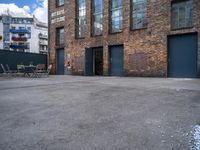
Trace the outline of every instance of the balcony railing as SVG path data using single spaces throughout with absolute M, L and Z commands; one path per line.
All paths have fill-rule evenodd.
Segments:
M 26 37 L 12 37 L 12 40 L 15 41 L 27 41 L 29 39 Z
M 13 33 L 30 33 L 30 31 L 26 29 L 10 29 L 10 32 Z
M 39 38 L 44 39 L 48 39 L 48 36 L 43 34 L 39 34 Z
M 10 48 L 15 49 L 29 49 L 29 46 L 27 45 L 16 45 L 12 44 L 11 43 Z
M 46 45 L 47 46 L 48 45 L 48 41 L 39 41 L 39 45 Z

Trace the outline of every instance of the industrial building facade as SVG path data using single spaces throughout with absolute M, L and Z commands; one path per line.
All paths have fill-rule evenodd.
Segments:
M 92 75 L 129 76 L 175 77 L 188 77 L 195 78 L 200 76 L 200 0 L 49 0 L 49 43 L 50 63 L 53 64 L 53 74 Z

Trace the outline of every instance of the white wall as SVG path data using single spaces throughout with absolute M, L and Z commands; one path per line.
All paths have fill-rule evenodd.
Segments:
M 48 29 L 43 28 L 39 28 L 36 26 L 32 24 L 22 25 L 24 24 L 10 24 L 10 28 L 12 28 L 12 26 L 17 28 L 16 29 L 20 28 L 18 27 L 27 27 L 25 28 L 31 27 L 31 40 L 30 38 L 27 42 L 31 43 L 30 44 L 30 52 L 35 53 L 39 53 L 39 33 L 46 34 L 47 36 L 48 30 Z M 12 33 L 10 36 L 10 40 L 12 41 Z

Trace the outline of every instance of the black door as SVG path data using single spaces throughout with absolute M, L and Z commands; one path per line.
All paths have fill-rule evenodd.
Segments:
M 92 48 L 86 48 L 85 51 L 85 75 L 88 76 L 92 76 L 93 74 L 93 52 Z
M 197 35 L 195 34 L 185 34 L 187 35 L 183 35 L 173 36 L 169 37 L 168 42 L 168 75 L 169 77 L 186 78 L 196 78 L 197 76 Z
M 57 75 L 64 75 L 64 49 L 58 49 L 57 52 Z
M 95 68 L 94 66 L 95 71 L 95 75 L 101 75 L 99 76 L 103 75 L 103 48 L 95 48 L 94 50 L 93 48 L 94 58 L 94 62 Z
M 112 46 L 114 47 L 110 47 L 110 75 L 113 76 L 123 76 L 123 46 Z

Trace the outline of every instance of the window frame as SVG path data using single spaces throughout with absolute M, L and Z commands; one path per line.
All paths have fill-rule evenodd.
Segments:
M 61 48 L 64 47 L 65 43 L 65 30 L 63 26 L 61 27 L 56 28 L 56 37 L 55 35 L 56 40 L 55 41 L 57 42 L 55 43 L 57 47 Z M 60 32 L 59 32 L 62 28 L 64 33 L 62 34 L 64 34 L 63 37 L 63 43 L 60 43 Z
M 147 2 L 146 7 L 146 26 L 145 27 L 135 28 L 133 26 L 134 19 L 133 16 L 133 11 L 134 7 L 133 0 L 130 0 L 130 30 L 134 31 L 137 30 L 143 30 L 148 28 L 148 6 L 149 0 L 146 0 L 146 4 Z
M 64 6 L 65 2 L 65 0 L 63 0 L 63 4 L 58 3 L 60 2 L 60 0 L 56 0 L 56 7 L 60 7 Z
M 171 31 L 181 30 L 186 29 L 190 29 L 194 27 L 195 12 L 195 2 L 196 1 L 192 0 L 193 2 L 193 10 L 192 25 L 190 26 L 185 27 L 187 26 L 184 27 L 173 27 L 173 22 L 172 24 L 173 18 L 172 20 L 173 14 L 172 16 L 172 11 L 173 7 L 172 9 L 173 4 L 177 4 L 178 3 L 190 1 L 191 0 L 172 0 L 171 3 L 170 7 L 171 5 L 170 10 L 170 27 Z
M 103 8 L 104 6 L 103 7 L 104 3 L 103 2 L 105 1 L 101 0 L 102 2 L 102 9 L 101 13 L 94 13 L 94 0 L 92 0 L 91 3 L 91 36 L 93 37 L 102 36 L 103 34 L 103 17 L 104 17 L 103 12 Z M 102 29 L 101 34 L 94 34 L 94 26 L 95 16 L 100 15 L 98 14 L 102 14 Z
M 86 7 L 87 3 L 86 5 L 86 0 L 84 0 L 85 2 L 85 17 L 84 15 L 85 22 L 84 26 L 86 27 L 84 27 L 85 29 L 84 33 L 85 31 L 84 36 L 80 37 L 82 36 L 79 36 L 79 33 L 80 29 L 79 31 L 80 26 L 79 21 L 81 17 L 79 15 L 79 9 L 80 11 L 79 6 L 79 1 L 81 0 L 76 0 L 75 3 L 76 4 L 75 7 L 76 12 L 74 13 L 76 13 L 75 22 L 75 38 L 78 39 L 84 39 L 86 36 L 86 31 L 87 25 L 86 21 L 87 21 L 86 13 L 87 9 Z
M 123 18 L 124 18 L 123 14 L 124 14 L 123 10 L 123 6 L 124 0 L 122 0 L 122 6 L 115 9 L 112 9 L 112 0 L 110 0 L 109 3 L 109 33 L 111 34 L 115 34 L 123 32 Z M 121 14 L 122 20 L 122 24 L 121 25 L 122 27 L 120 31 L 113 32 L 112 29 L 112 21 L 113 17 L 112 19 L 112 13 L 116 10 L 120 10 L 121 9 L 122 16 Z

